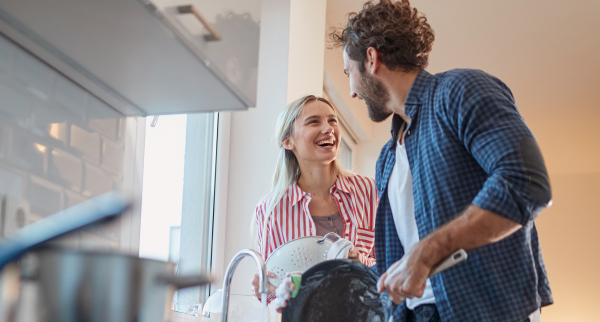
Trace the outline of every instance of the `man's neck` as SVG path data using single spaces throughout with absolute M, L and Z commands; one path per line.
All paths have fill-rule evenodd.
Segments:
M 382 81 L 387 88 L 390 94 L 390 99 L 388 106 L 393 112 L 397 114 L 408 124 L 410 120 L 405 113 L 405 102 L 412 86 L 420 70 L 406 72 L 398 70 L 399 71 L 394 71 L 386 70 L 386 76 Z

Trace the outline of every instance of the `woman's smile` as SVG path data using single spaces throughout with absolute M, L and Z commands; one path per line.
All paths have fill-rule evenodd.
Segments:
M 324 162 L 329 163 L 335 159 L 339 148 L 340 132 L 337 116 L 332 108 L 328 105 L 320 101 L 313 101 L 306 104 L 293 126 L 293 133 L 287 142 L 287 148 L 293 151 L 299 162 L 308 161 L 316 161 L 320 163 Z
M 329 149 L 333 149 L 336 141 L 335 138 L 327 138 L 317 141 L 316 143 L 319 147 Z

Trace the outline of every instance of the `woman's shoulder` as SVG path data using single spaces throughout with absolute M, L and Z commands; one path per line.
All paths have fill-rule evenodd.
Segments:
M 283 199 L 289 195 L 291 193 L 290 190 L 294 188 L 294 185 L 290 185 L 283 194 L 283 195 L 279 197 L 272 194 L 266 196 L 261 199 L 258 203 L 256 207 L 255 211 L 257 214 L 261 214 L 267 211 L 267 207 L 268 209 L 270 205 L 275 207 L 279 205 Z M 272 205 L 272 201 L 275 199 L 278 199 L 275 205 Z
M 357 193 L 369 195 L 376 191 L 375 180 L 369 177 L 358 174 L 352 173 L 346 175 L 342 177 L 342 184 L 348 188 L 347 191 L 352 192 L 353 191 Z
M 360 184 L 365 185 L 374 185 L 376 181 L 372 178 L 362 175 L 354 173 L 351 173 L 344 176 L 343 177 L 345 181 L 349 184 L 354 185 Z
M 267 208 L 271 203 L 272 197 L 266 197 L 260 200 L 255 209 L 256 214 L 261 214 L 265 212 Z

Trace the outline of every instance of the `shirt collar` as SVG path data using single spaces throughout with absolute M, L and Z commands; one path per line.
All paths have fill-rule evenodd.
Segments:
M 309 193 L 303 191 L 296 182 L 293 182 L 288 188 L 287 192 L 287 196 L 292 206 L 299 202 L 304 196 Z M 334 189 L 342 191 L 346 193 L 350 193 L 349 184 L 347 179 L 342 176 L 338 176 L 336 181 L 330 190 L 332 193 Z
M 342 191 L 346 193 L 350 193 L 349 184 L 348 180 L 346 177 L 339 175 L 341 176 L 338 176 L 336 181 L 330 192 L 334 192 L 333 187 L 334 189 Z
M 301 200 L 307 193 L 303 191 L 302 190 L 298 185 L 297 182 L 293 182 L 288 188 L 287 193 L 287 195 L 292 206 L 293 206 Z
M 421 70 L 415 79 L 412 85 L 407 97 L 405 101 L 405 108 L 414 108 L 415 105 L 420 106 L 424 96 L 427 92 L 429 88 L 429 84 L 433 77 L 430 73 L 425 70 Z
M 405 114 L 413 120 L 418 110 L 421 106 L 425 95 L 427 94 L 431 80 L 433 79 L 433 75 L 425 70 L 421 70 L 415 79 L 410 89 L 405 102 Z M 393 114 L 391 132 L 393 141 L 390 148 L 395 148 L 398 137 L 399 131 L 404 121 L 398 114 Z

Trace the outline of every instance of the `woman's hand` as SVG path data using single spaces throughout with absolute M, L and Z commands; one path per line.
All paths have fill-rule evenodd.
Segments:
M 348 259 L 355 260 L 353 261 L 361 262 L 360 259 L 360 252 L 354 248 L 353 248 L 349 250 L 348 255 Z
M 254 276 L 253 281 L 252 279 L 252 284 L 255 296 L 260 300 L 261 300 L 261 293 L 259 293 L 259 287 L 260 281 L 258 271 Z M 266 294 L 271 294 L 275 293 L 276 289 L 276 287 L 270 283 L 268 281 L 268 293 Z M 276 277 L 276 274 L 269 271 L 267 271 L 267 277 L 274 278 Z
M 301 275 L 301 272 L 293 272 L 289 273 L 286 273 L 287 278 L 282 281 L 282 282 L 277 288 L 275 292 L 276 294 L 276 298 L 273 302 L 275 306 L 278 313 L 281 313 L 283 308 L 286 307 L 291 296 L 291 292 L 295 290 L 295 286 L 293 282 L 288 278 L 292 275 Z

